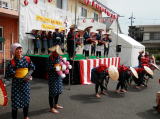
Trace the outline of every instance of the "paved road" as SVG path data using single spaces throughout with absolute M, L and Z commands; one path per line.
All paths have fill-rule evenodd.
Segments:
M 160 77 L 160 73 L 156 71 L 156 75 L 154 75 L 154 80 L 149 81 L 149 87 L 145 88 L 141 90 L 130 88 L 128 92 L 124 95 L 120 95 L 115 93 L 114 91 L 116 86 L 117 81 L 110 81 L 109 84 L 109 90 L 108 95 L 104 96 L 103 95 L 101 99 L 96 99 L 94 95 L 94 85 L 73 85 L 71 86 L 71 90 L 68 90 L 68 86 L 66 86 L 65 85 L 63 94 L 60 96 L 60 100 L 59 102 L 64 106 L 64 110 L 60 110 L 60 114 L 56 114 L 56 115 L 49 112 L 48 113 L 49 108 L 48 103 L 48 88 L 47 81 L 40 79 L 34 79 L 34 81 L 32 81 L 32 88 L 31 95 L 32 99 L 30 105 L 30 118 L 33 119 L 160 119 L 160 114 L 159 114 L 152 109 L 152 106 L 155 105 L 155 94 L 159 89 L 160 91 L 160 85 L 158 84 L 158 80 Z M 11 119 L 11 111 L 10 104 L 6 107 L 0 107 L 0 119 Z M 21 114 L 22 110 L 20 110 L 18 114 L 18 119 L 22 119 L 23 115 Z M 10 86 L 7 87 L 8 91 L 9 93 L 10 91 Z M 10 93 L 9 96 L 10 98 Z

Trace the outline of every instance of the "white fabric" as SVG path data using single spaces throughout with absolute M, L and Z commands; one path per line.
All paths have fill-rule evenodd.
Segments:
M 117 37 L 117 33 L 113 32 L 111 33 L 112 37 L 112 42 L 110 44 L 109 55 L 107 56 L 111 57 L 115 57 L 117 56 L 116 49 L 116 45 L 121 45 L 121 52 L 117 55 L 119 56 L 121 60 L 121 64 L 123 64 L 127 66 L 131 66 L 134 67 L 138 66 L 138 56 L 140 51 L 145 50 L 145 46 L 144 46 L 132 38 L 124 34 L 118 34 L 118 35 Z
M 91 49 L 91 45 L 90 44 L 86 44 L 85 46 L 84 44 L 84 49 L 85 51 L 89 51 Z
M 11 45 L 11 52 L 14 56 L 16 48 L 21 47 L 22 48 L 21 44 L 17 43 L 15 43 Z

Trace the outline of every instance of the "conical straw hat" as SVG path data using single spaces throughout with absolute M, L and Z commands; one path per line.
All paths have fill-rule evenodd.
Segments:
M 153 75 L 153 71 L 149 68 L 150 67 L 144 66 L 144 69 L 148 74 Z
M 52 52 L 56 51 L 59 55 L 63 55 L 63 53 L 59 45 L 56 45 L 54 46 L 50 48 L 49 47 L 49 51 L 53 51 Z
M 130 67 L 130 69 L 133 75 L 138 79 L 138 74 L 136 70 L 132 67 Z
M 115 66 L 111 65 L 108 70 L 109 76 L 112 80 L 118 80 L 119 76 L 119 74 L 118 70 Z
M 156 64 L 152 63 L 150 64 L 156 68 L 156 69 L 160 70 L 160 69 Z

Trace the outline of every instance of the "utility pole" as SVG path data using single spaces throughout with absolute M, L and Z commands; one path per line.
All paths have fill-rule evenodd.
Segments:
M 131 21 L 131 26 L 133 26 L 134 20 L 135 18 L 133 16 L 133 11 L 132 14 L 130 18 L 129 18 Z

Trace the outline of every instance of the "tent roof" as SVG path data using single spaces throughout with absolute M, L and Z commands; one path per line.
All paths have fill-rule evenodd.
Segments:
M 118 34 L 119 38 L 120 37 L 127 42 L 133 46 L 135 46 L 144 47 L 144 46 L 129 36 L 128 36 L 124 34 Z

